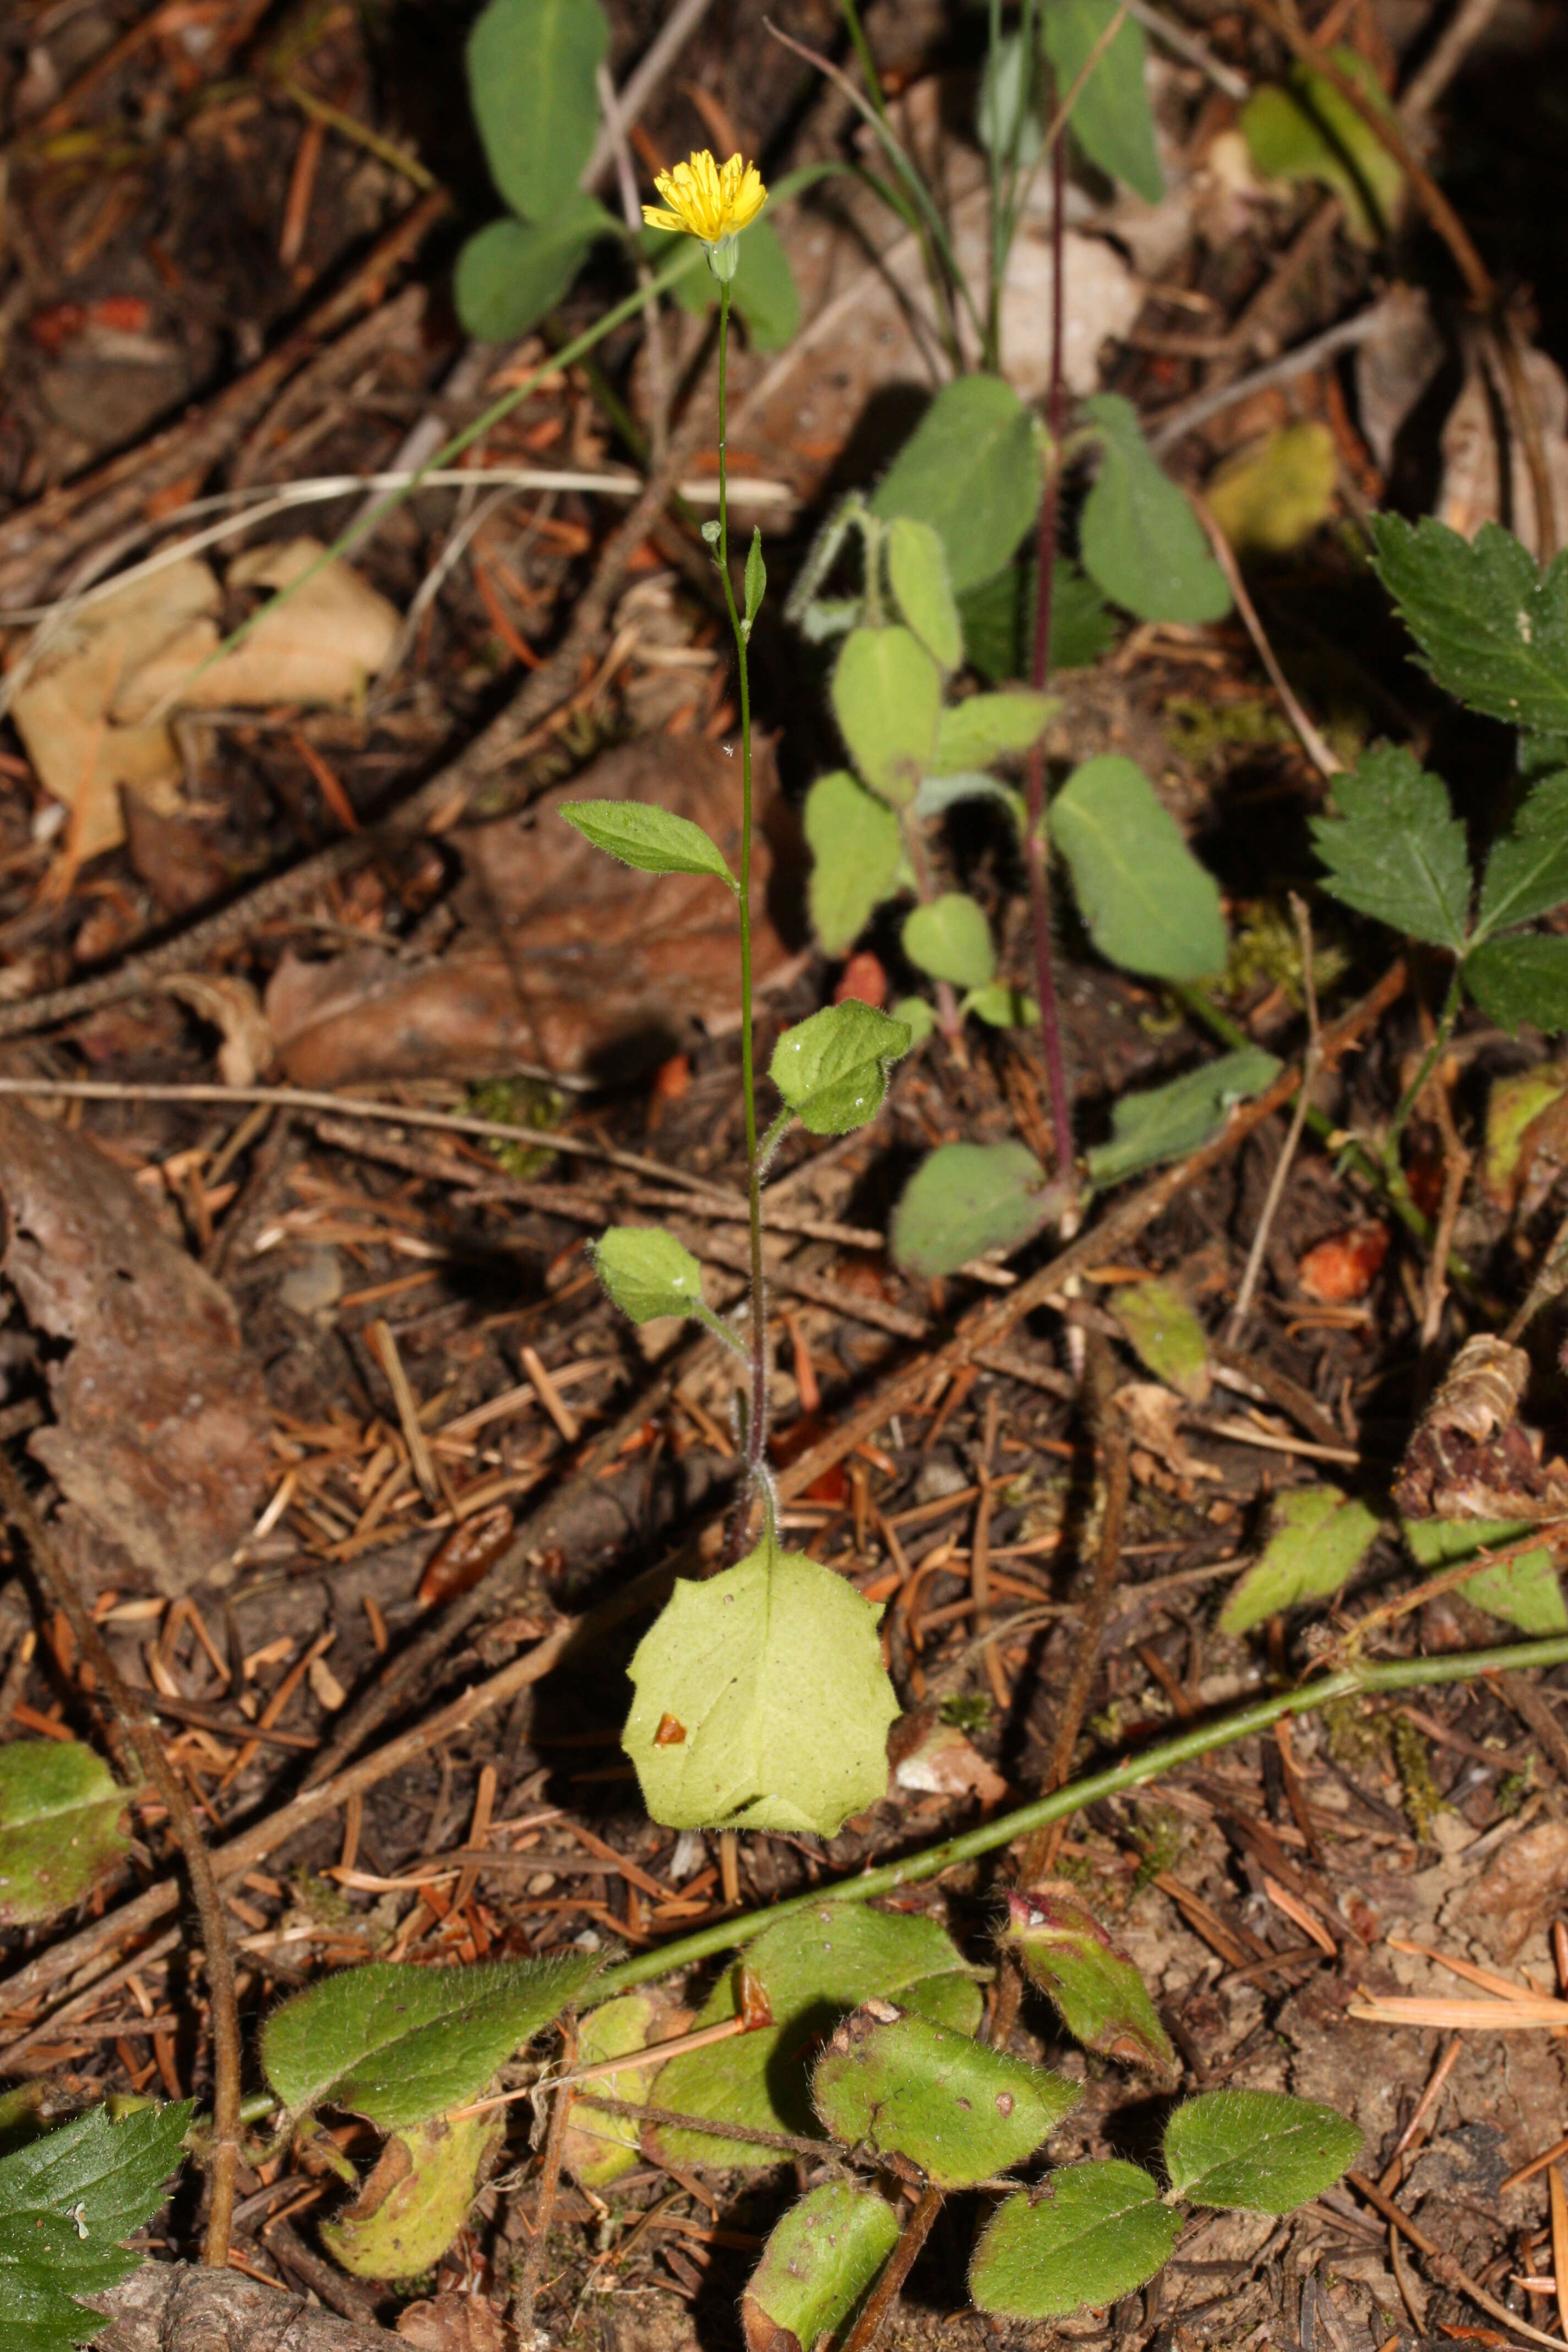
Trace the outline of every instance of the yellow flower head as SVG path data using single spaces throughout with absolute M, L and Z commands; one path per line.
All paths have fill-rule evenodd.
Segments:
M 655 179 L 655 187 L 665 205 L 643 206 L 645 223 L 659 230 L 692 235 L 711 248 L 747 227 L 762 209 L 767 194 L 755 165 L 744 163 L 738 152 L 720 167 L 710 151 L 701 151 Z

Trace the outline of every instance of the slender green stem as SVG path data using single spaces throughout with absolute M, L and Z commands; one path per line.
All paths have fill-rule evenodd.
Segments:
M 1290 1717 L 1311 1712 L 1345 1696 L 1369 1696 L 1478 1679 L 1488 1674 L 1568 1664 L 1568 1635 L 1478 1651 L 1348 1667 L 1181 1732 L 1123 1764 L 1088 1776 L 1056 1792 L 901 1860 L 703 1929 L 612 1968 L 595 1985 L 595 1999 L 602 1999 L 744 1944 L 782 1917 L 804 1912 L 824 1901 L 865 1902 L 933 1878 L 956 1865 L 994 1853 L 1032 1832 L 1152 1780 Z
M 1391 1177 L 1399 1172 L 1398 1147 L 1402 1134 L 1451 1038 L 1461 1003 L 1459 963 L 1456 961 L 1444 1006 L 1432 1039 L 1416 1073 L 1400 1102 L 1383 1142 L 1383 1159 Z
M 856 0 L 840 0 L 841 12 L 863 73 L 870 100 L 878 113 L 885 121 L 887 118 L 886 101 L 872 51 L 862 24 Z

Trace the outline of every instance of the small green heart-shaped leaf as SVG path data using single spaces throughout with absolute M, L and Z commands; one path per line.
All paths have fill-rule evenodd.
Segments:
M 1189 1302 L 1173 1284 L 1157 1279 L 1116 1287 L 1109 1302 L 1111 1315 L 1147 1369 L 1195 1406 L 1207 1403 L 1211 1389 L 1206 1335 Z
M 631 867 L 652 873 L 688 873 L 710 876 L 723 881 L 738 898 L 739 887 L 718 846 L 700 825 L 653 804 L 609 800 L 561 803 L 560 814 L 594 845 Z
M 1039 1228 L 1052 1210 L 1040 1164 L 1021 1142 L 1008 1141 L 992 1145 L 946 1144 L 931 1153 L 912 1176 L 895 1211 L 890 1234 L 891 1251 L 900 1268 L 927 1279 L 942 1278 L 992 1248 L 1015 1245 Z
M 948 2191 L 970 2187 L 1028 2158 L 1076 2104 L 1079 2089 L 1060 2077 L 907 2013 L 889 2001 L 872 2000 L 840 2025 L 813 2073 L 813 2100 L 823 2124 L 840 2143 L 916 2165 L 932 2186 Z
M 591 1246 L 595 1270 L 611 1301 L 637 1325 L 668 1316 L 689 1317 L 700 1314 L 703 1305 L 700 1263 L 672 1235 L 658 1227 L 610 1227 Z
M 905 921 L 900 938 L 904 951 L 913 964 L 931 976 L 967 989 L 985 986 L 995 972 L 995 957 L 987 919 L 974 900 L 963 893 L 949 891 L 914 908 Z
M 932 761 L 941 710 L 941 677 L 933 658 L 909 629 L 895 627 L 853 629 L 846 640 L 833 675 L 831 693 L 835 715 L 855 764 L 865 782 L 893 807 L 907 807 Z
M 1155 2181 L 1139 2168 L 1121 2160 L 1083 2163 L 1048 2173 L 1039 2188 L 1009 2198 L 999 2207 L 979 2241 L 970 2272 L 970 2294 L 978 2308 L 1001 2318 L 1028 2322 L 1061 2316 L 1084 2305 L 1109 2305 L 1153 2278 L 1168 2258 L 1180 2233 L 1181 2217 L 1162 2203 Z
M 825 2333 L 835 2334 L 854 2312 L 898 2242 L 899 2225 L 892 2209 L 884 2197 L 846 2182 L 828 2182 L 810 2191 L 787 2212 L 770 2235 L 742 2303 L 742 2329 L 748 2347 L 815 2347 Z
M 1363 2141 L 1360 2129 L 1331 2107 L 1278 2093 L 1224 2089 L 1201 2095 L 1180 2106 L 1166 2127 L 1163 2147 L 1173 2196 L 1209 2207 L 1283 2214 L 1310 2200 L 1337 2180 L 1356 2158 Z
M 910 1050 L 911 1036 L 905 1024 L 855 1000 L 847 999 L 843 1003 L 825 1008 L 787 1031 L 775 1048 L 769 1072 L 784 1102 L 811 1133 L 826 1135 L 845 1134 L 867 1123 L 882 1106 L 891 1065 Z
M 1338 1593 L 1378 1536 L 1379 1519 L 1366 1506 L 1330 1486 L 1293 1488 L 1277 1499 L 1269 1538 L 1261 1555 L 1238 1580 L 1218 1621 L 1224 1633 L 1240 1634 L 1269 1618 L 1314 1600 L 1327 1599 Z

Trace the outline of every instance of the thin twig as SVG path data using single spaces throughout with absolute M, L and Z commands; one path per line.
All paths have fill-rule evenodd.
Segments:
M 165 1754 L 157 1730 L 128 1686 L 9 1456 L 0 1448 L 0 1505 L 26 1545 L 39 1580 L 66 1620 L 83 1660 L 166 1807 L 171 1828 L 184 1858 L 204 1940 L 210 2000 L 214 2097 L 209 2167 L 209 2209 L 204 2248 L 205 2264 L 222 2269 L 227 2263 L 239 2149 L 241 2053 L 234 1964 L 213 1864 L 183 1783 Z
M 1331 782 L 1344 767 L 1305 712 L 1280 668 L 1249 594 L 1230 545 L 1203 498 L 1189 490 L 1188 497 L 1210 541 L 1216 562 L 1223 572 L 1247 630 L 1293 730 L 1307 754 L 1324 779 Z
M 560 2084 L 552 2099 L 541 2169 L 532 2234 L 513 2303 L 512 2319 L 520 2347 L 535 2344 L 534 2310 L 543 2270 L 548 2234 L 559 2189 L 566 2129 L 574 2097 L 574 2085 L 568 2080 Z M 568 2071 L 576 2059 L 577 2033 L 575 2018 L 570 2012 L 562 2021 L 563 2055 Z
M 651 401 L 648 446 L 656 462 L 661 457 L 668 444 L 670 391 L 670 370 L 659 297 L 653 289 L 651 269 L 639 252 L 637 262 L 637 279 L 645 294 L 644 330 Z M 642 218 L 634 163 L 626 121 L 607 65 L 602 60 L 596 71 L 596 87 L 605 126 L 612 140 L 623 217 L 634 241 L 641 233 Z
M 1421 2252 L 1437 2283 L 1466 2296 L 1509 2329 L 1556 2352 L 1568 2352 L 1563 2340 L 1537 2330 L 1495 2298 L 1401 2210 L 1380 2186 L 1352 2169 L 1343 2176 L 1352 2187 Z
M 1238 103 L 1248 97 L 1251 87 L 1247 78 L 1216 58 L 1207 46 L 1186 28 L 1172 21 L 1145 0 L 1124 0 L 1127 10 L 1154 38 L 1196 67 L 1216 88 Z
M 943 2199 L 942 2190 L 929 2187 L 922 2190 L 905 2223 L 898 2242 L 843 2347 L 843 2352 L 872 2352 L 897 2297 L 940 2212 Z
M 1262 391 L 1319 369 L 1331 358 L 1372 338 L 1385 321 L 1387 300 L 1380 300 L 1244 375 L 1199 393 L 1160 415 L 1149 436 L 1150 447 L 1157 454 L 1164 454 L 1187 434 L 1211 417 Z M 1215 357 L 1223 356 L 1229 336 L 1215 349 Z
M 622 124 L 627 131 L 637 122 L 708 12 L 712 0 L 679 0 L 618 93 L 618 110 Z M 607 122 L 602 125 L 579 184 L 585 189 L 594 189 L 609 172 L 615 157 L 614 135 Z
M 1461 67 L 1471 47 L 1484 33 L 1498 10 L 1500 0 L 1462 0 L 1427 58 L 1412 78 L 1399 100 L 1399 113 L 1408 128 L 1415 129 L 1431 111 Z
M 1321 1065 L 1322 1053 L 1310 914 L 1302 899 L 1292 891 L 1289 901 L 1302 955 L 1303 982 L 1309 1023 L 1309 1042 L 1303 1056 L 1302 1077 L 1285 1144 L 1274 1169 L 1229 1323 L 1227 1338 L 1232 1348 L 1237 1344 L 1249 1315 L 1273 1224 L 1310 1111 L 1311 1088 Z

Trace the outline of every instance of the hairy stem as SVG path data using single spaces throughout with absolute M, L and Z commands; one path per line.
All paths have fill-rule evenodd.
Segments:
M 1456 963 L 1441 1014 L 1415 1077 L 1405 1090 L 1384 1139 L 1382 1156 L 1391 1184 L 1402 1191 L 1405 1184 L 1399 1164 L 1399 1143 L 1405 1128 L 1421 1098 L 1452 1036 L 1461 1002 L 1459 966 Z
M 844 2352 L 871 2352 L 884 2326 L 894 2302 L 928 2237 L 943 2201 L 943 2192 L 929 2186 L 922 2191 L 904 2224 L 898 2242 L 844 2347 Z

